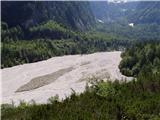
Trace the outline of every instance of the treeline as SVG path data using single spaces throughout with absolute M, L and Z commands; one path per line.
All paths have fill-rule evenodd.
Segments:
M 152 41 L 148 43 L 145 43 L 143 42 L 136 45 L 134 45 L 125 51 L 122 55 L 123 60 L 121 62 L 119 66 L 120 70 L 124 75 L 129 76 L 136 76 L 138 75 L 140 71 L 144 70 L 145 71 L 149 71 L 155 73 L 159 73 L 160 71 L 160 42 L 158 41 Z
M 51 57 L 56 56 L 80 54 L 84 54 L 91 53 L 99 51 L 107 51 L 123 49 L 123 46 L 127 45 L 125 41 L 115 41 L 117 40 L 110 42 L 111 41 L 97 40 L 89 40 L 85 41 L 85 40 L 76 41 L 71 39 L 63 40 L 50 40 L 38 39 L 40 40 L 25 41 L 27 40 L 16 41 L 5 43 L 2 42 L 2 62 L 1 66 L 2 68 L 7 67 L 9 67 L 21 64 L 28 63 L 36 62 L 38 61 L 47 59 Z M 119 46 L 116 45 L 119 44 Z
M 148 72 L 142 72 L 138 76 L 136 80 L 133 80 L 129 82 L 121 82 L 117 81 L 113 82 L 105 82 L 101 81 L 101 82 L 92 81 L 93 84 L 92 87 L 86 87 L 86 91 L 78 96 L 74 91 L 72 95 L 61 102 L 58 101 L 58 96 L 53 97 L 49 98 L 47 104 L 42 104 L 38 105 L 33 101 L 29 104 L 22 101 L 18 107 L 14 106 L 14 104 L 4 104 L 0 107 L 2 107 L 1 113 L 2 120 L 54 120 L 80 120 L 78 119 L 85 120 L 94 120 L 92 119 L 101 120 L 159 120 L 160 116 L 160 73 L 155 74 Z
M 62 25 L 59 24 L 54 21 L 49 21 L 33 27 L 27 30 L 24 30 L 19 26 L 12 28 L 8 28 L 7 24 L 3 22 L 2 23 L 2 61 L 1 68 L 14 66 L 19 64 L 28 63 L 34 62 L 47 59 L 54 56 L 58 56 L 72 54 L 70 55 L 77 54 L 84 54 L 91 53 L 99 51 L 122 50 L 126 46 L 128 46 L 130 42 L 126 38 L 118 36 L 109 35 L 104 33 L 96 32 L 88 32 L 84 33 L 80 32 L 76 32 L 66 28 Z
M 85 54 L 100 51 L 123 50 L 127 47 L 131 46 L 134 42 L 139 41 L 146 41 L 154 39 L 155 40 L 159 40 L 158 29 L 160 28 L 158 27 L 153 31 L 154 24 L 151 28 L 151 25 L 142 27 L 144 29 L 140 29 L 136 27 L 132 28 L 130 27 L 126 27 L 122 25 L 112 24 L 107 26 L 100 24 L 96 26 L 96 27 L 89 31 L 82 32 L 78 31 L 74 31 L 61 24 L 50 20 L 51 21 L 44 22 L 40 24 L 25 29 L 20 26 L 12 27 L 13 28 L 8 27 L 7 23 L 3 22 L 1 23 L 2 53 L 2 61 L 1 68 L 9 67 L 25 63 L 30 63 L 38 61 L 47 59 L 54 56 L 58 56 L 72 54 L 70 55 L 77 54 Z M 145 28 L 147 32 L 142 32 Z M 139 36 L 144 36 L 142 37 Z

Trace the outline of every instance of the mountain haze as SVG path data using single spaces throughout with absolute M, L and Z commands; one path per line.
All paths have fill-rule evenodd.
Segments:
M 90 2 L 90 5 L 93 12 L 96 18 L 101 20 L 105 22 L 123 22 L 139 24 L 151 24 L 155 23 L 156 24 L 160 24 L 160 17 L 159 19 L 160 13 L 160 2 L 155 1 L 151 2 L 153 1 L 143 2 L 145 1 L 129 2 L 115 3 L 103 1 L 101 2 L 96 1 L 94 2 Z

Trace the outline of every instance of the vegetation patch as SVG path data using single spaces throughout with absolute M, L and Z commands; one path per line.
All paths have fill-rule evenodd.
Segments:
M 155 41 L 150 41 L 150 43 L 140 43 L 136 45 L 135 45 L 128 49 L 121 55 L 123 59 L 120 64 L 119 66 L 121 73 L 127 76 L 136 76 L 142 71 L 148 72 L 159 73 L 160 71 L 160 43 Z

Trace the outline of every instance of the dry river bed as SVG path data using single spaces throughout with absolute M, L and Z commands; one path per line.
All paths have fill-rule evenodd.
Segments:
M 58 57 L 54 57 L 47 60 L 41 61 L 39 62 L 20 65 L 9 68 L 2 69 L 1 72 L 2 78 L 1 76 L 2 86 L 2 103 L 12 103 L 13 100 L 16 105 L 22 100 L 29 102 L 33 100 L 37 103 L 47 103 L 49 98 L 52 96 L 58 95 L 60 99 L 64 99 L 71 94 L 74 90 L 77 94 L 82 92 L 85 90 L 86 82 L 93 77 L 106 80 L 108 78 L 115 80 L 115 79 L 122 80 L 126 79 L 130 80 L 132 78 L 127 78 L 120 73 L 118 66 L 121 60 L 120 53 L 122 52 L 118 51 L 112 52 L 101 52 L 92 54 L 84 55 L 70 55 Z

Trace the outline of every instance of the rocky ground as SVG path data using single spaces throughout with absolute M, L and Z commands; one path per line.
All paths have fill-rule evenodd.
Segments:
M 16 105 L 22 100 L 29 102 L 33 100 L 37 103 L 46 103 L 48 99 L 52 96 L 58 95 L 60 99 L 65 99 L 65 97 L 70 95 L 74 91 L 78 93 L 84 92 L 86 84 L 91 78 L 95 77 L 99 79 L 103 79 L 105 80 L 109 79 L 113 80 L 117 79 L 119 80 L 130 79 L 132 78 L 127 78 L 120 73 L 118 66 L 121 60 L 120 53 L 122 52 L 118 51 L 113 52 L 101 52 L 92 54 L 84 55 L 71 55 L 59 57 L 54 57 L 47 60 L 34 63 L 19 65 L 14 67 L 2 69 L 1 71 L 2 77 L 2 103 L 11 103 L 13 100 Z

